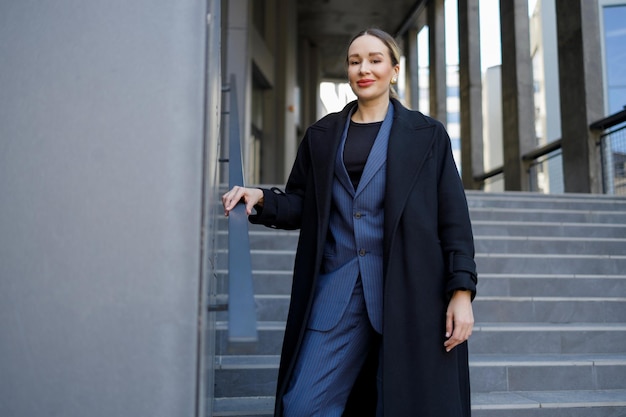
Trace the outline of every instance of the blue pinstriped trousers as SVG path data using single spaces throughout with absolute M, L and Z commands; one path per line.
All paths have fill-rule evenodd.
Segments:
M 359 276 L 343 318 L 335 328 L 325 332 L 309 329 L 305 333 L 298 359 L 290 383 L 289 389 L 283 398 L 284 417 L 341 417 L 351 390 L 371 348 L 380 349 L 380 344 L 368 318 L 361 280 Z M 382 417 L 381 390 L 381 368 L 379 360 L 378 386 L 379 395 L 377 416 Z

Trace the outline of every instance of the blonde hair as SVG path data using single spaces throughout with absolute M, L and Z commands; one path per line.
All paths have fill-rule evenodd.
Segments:
M 379 39 L 387 46 L 391 60 L 392 66 L 395 66 L 400 64 L 401 51 L 399 46 L 394 38 L 389 33 L 377 28 L 368 28 L 356 34 L 349 42 L 348 49 L 356 39 L 362 36 L 368 35 L 373 36 Z M 390 97 L 398 99 L 398 95 L 394 86 L 390 86 Z M 346 66 L 348 61 L 346 56 Z

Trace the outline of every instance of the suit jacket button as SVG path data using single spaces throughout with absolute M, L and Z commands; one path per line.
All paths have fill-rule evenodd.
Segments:
M 359 255 L 361 256 L 365 256 L 366 252 L 366 250 L 364 249 L 360 249 L 359 251 Z
M 360 212 L 356 212 L 354 215 L 354 216 L 356 219 L 360 219 L 362 215 Z

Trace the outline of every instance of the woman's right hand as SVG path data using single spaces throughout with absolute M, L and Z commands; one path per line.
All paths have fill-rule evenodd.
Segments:
M 242 199 L 246 206 L 246 214 L 250 215 L 254 206 L 257 205 L 263 206 L 263 199 L 264 195 L 262 190 L 257 188 L 249 188 L 236 186 L 222 196 L 222 201 L 225 212 L 225 216 L 228 216 L 230 212 Z

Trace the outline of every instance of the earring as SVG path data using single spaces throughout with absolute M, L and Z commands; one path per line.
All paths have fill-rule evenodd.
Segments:
M 397 82 L 397 78 L 395 77 L 391 80 L 391 84 L 396 84 Z

